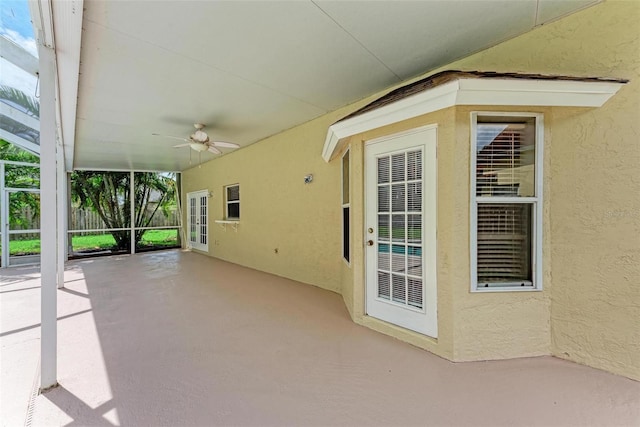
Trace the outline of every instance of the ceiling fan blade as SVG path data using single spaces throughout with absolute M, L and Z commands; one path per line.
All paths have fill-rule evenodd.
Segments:
M 241 147 L 237 144 L 228 142 L 220 141 L 213 141 L 212 144 L 218 147 L 227 148 L 239 148 Z
M 188 146 L 191 144 L 189 143 L 184 143 L 186 144 L 182 144 L 174 145 L 173 148 L 176 148 Z
M 215 147 L 211 145 L 208 147 L 208 151 L 209 151 L 216 154 L 221 154 L 222 152 Z
M 183 137 L 180 137 L 168 135 L 164 135 L 155 133 L 152 133 L 153 136 L 158 136 L 172 139 L 176 139 L 184 141 L 188 141 L 189 140 Z

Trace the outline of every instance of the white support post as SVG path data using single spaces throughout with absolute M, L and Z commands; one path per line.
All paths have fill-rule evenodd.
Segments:
M 66 258 L 67 226 L 67 183 L 64 158 L 64 148 L 61 143 L 56 145 L 57 165 L 57 225 L 56 229 L 57 233 L 57 289 L 64 288 L 64 269 Z
M 69 259 L 69 254 L 73 253 L 73 245 L 72 236 L 70 232 L 69 234 L 69 229 L 72 225 L 71 220 L 72 209 L 71 202 L 71 173 L 65 173 L 65 181 L 66 197 L 65 201 L 66 205 L 65 216 L 65 228 L 66 232 L 65 239 L 66 244 L 65 257 L 65 261 Z
M 8 267 L 9 261 L 9 242 L 8 225 L 9 221 L 8 214 L 8 202 L 9 204 L 8 196 L 5 190 L 5 167 L 4 163 L 0 163 L 0 230 L 1 236 L 0 240 L 1 256 L 1 267 Z
M 131 247 L 130 254 L 136 254 L 135 241 L 135 182 L 134 184 L 135 172 L 130 170 L 130 243 Z
M 56 286 L 57 254 L 56 236 L 57 220 L 57 202 L 56 143 L 55 54 L 52 48 L 39 45 L 40 72 L 40 132 L 41 168 L 40 172 L 41 194 L 41 266 L 41 391 L 57 386 L 57 290 Z

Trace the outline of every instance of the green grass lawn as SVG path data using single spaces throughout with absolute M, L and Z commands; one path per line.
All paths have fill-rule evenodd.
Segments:
M 143 236 L 139 244 L 141 246 L 176 246 L 178 243 L 178 230 L 172 229 L 174 230 L 148 230 Z
M 73 236 L 72 243 L 74 251 L 84 251 L 89 250 L 110 249 L 115 245 L 115 241 L 111 234 L 105 234 L 103 235 L 79 236 Z M 177 230 L 147 230 L 138 245 L 140 247 L 169 247 L 178 245 L 177 234 Z M 10 243 L 10 255 L 13 256 L 35 254 L 40 254 L 40 239 L 31 239 L 29 240 L 12 240 Z

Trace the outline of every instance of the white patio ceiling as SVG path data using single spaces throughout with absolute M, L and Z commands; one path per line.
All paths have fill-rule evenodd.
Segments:
M 171 148 L 179 141 L 151 136 L 153 132 L 185 137 L 193 131 L 193 122 L 204 122 L 211 137 L 246 146 L 415 76 L 528 31 L 535 27 L 598 2 L 593 0 L 391 1 L 316 1 L 221 2 L 217 1 L 85 1 L 73 166 L 77 168 L 158 170 L 182 170 L 189 167 L 189 150 Z M 213 158 L 213 154 L 203 152 L 203 161 Z

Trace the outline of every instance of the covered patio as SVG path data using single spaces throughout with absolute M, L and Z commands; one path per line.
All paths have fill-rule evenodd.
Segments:
M 3 46 L 3 58 L 37 78 L 39 144 L 41 195 L 41 265 L 3 269 L 0 284 L 0 425 L 129 425 L 133 426 L 260 425 L 507 425 L 639 425 L 640 417 L 640 358 L 638 264 L 637 148 L 640 70 L 637 4 L 601 0 L 362 2 L 104 2 L 28 0 L 38 60 Z M 80 170 L 127 174 L 129 195 L 135 195 L 136 173 L 179 173 L 175 230 L 182 249 L 135 254 L 135 214 L 140 196 L 114 198 L 127 214 L 131 254 L 70 261 L 69 220 L 70 175 Z M 501 129 L 485 141 L 479 129 Z M 0 182 L 0 194 L 19 190 Z M 477 266 L 491 270 L 482 281 Z
M 172 251 L 67 262 L 64 287 L 58 290 L 58 378 L 60 386 L 44 394 L 38 394 L 39 301 L 40 285 L 38 268 L 24 267 L 5 270 L 0 296 L 1 320 L 3 425 L 595 425 L 636 425 L 640 415 L 640 382 L 551 357 L 529 358 L 490 362 L 452 363 L 425 351 L 352 323 L 339 294 L 187 251 Z

